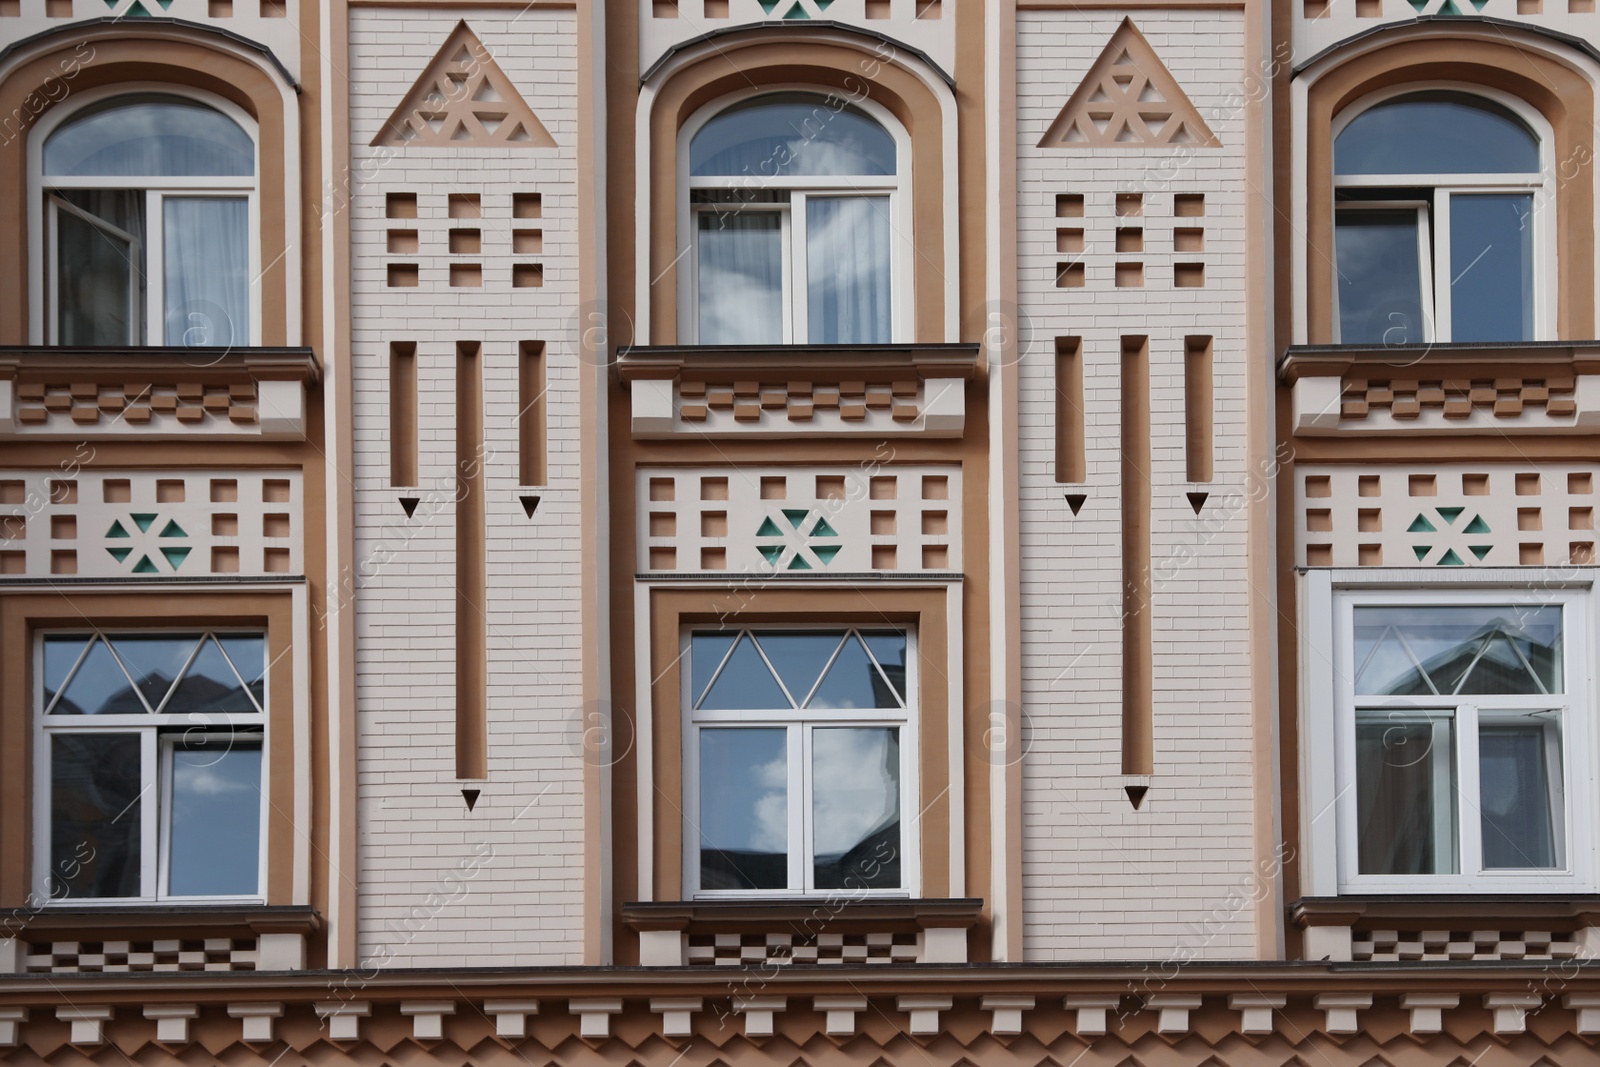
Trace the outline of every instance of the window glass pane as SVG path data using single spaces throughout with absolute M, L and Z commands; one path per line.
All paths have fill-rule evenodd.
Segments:
M 690 653 L 691 681 L 691 698 L 695 706 L 699 706 L 699 702 L 717 669 L 739 635 L 735 633 L 696 633 L 691 636 Z
M 146 94 L 126 97 L 86 111 L 53 133 L 44 144 L 44 173 L 50 176 L 249 176 L 254 174 L 254 145 L 247 133 L 225 115 L 196 102 L 168 96 Z
M 883 196 L 866 197 L 811 197 L 807 202 L 808 342 L 815 344 L 866 344 L 889 343 L 891 336 L 889 197 Z
M 1422 306 L 1417 210 L 1343 210 L 1336 212 L 1336 258 L 1341 343 L 1407 344 L 1429 340 Z
M 700 703 L 702 710 L 790 709 L 792 705 L 758 651 L 750 636 L 746 633 L 740 639 L 726 665 Z
M 141 755 L 139 734 L 87 734 L 62 732 L 51 736 L 51 896 L 57 898 L 98 898 L 139 896 L 141 891 Z
M 213 639 L 207 638 L 163 709 L 165 713 L 256 714 L 259 709 Z
M 895 142 L 886 130 L 864 113 L 838 99 L 809 94 L 773 94 L 731 107 L 712 119 L 693 138 L 690 151 L 692 176 L 747 176 L 759 178 L 802 175 L 892 175 L 896 173 Z
M 62 345 L 121 345 L 143 342 L 135 308 L 143 299 L 145 271 L 144 252 L 144 194 L 120 190 L 74 190 L 56 194 L 84 214 L 56 204 L 52 213 L 56 261 L 53 283 L 57 338 Z
M 259 892 L 259 856 L 262 802 L 261 783 L 262 752 L 259 741 L 193 730 L 173 746 L 172 767 L 168 893 L 175 896 L 227 895 L 252 895 Z
M 164 201 L 164 257 L 165 344 L 192 347 L 226 346 L 249 343 L 249 274 L 247 201 L 241 197 L 168 197 Z
M 96 640 L 81 665 L 73 675 L 51 713 L 55 715 L 100 714 L 145 714 L 148 710 L 104 641 Z M 47 658 L 51 644 L 47 641 Z
M 1484 99 L 1460 93 L 1432 92 L 1407 95 L 1371 108 L 1352 120 L 1335 141 L 1335 174 L 1535 173 L 1540 169 L 1538 140 L 1525 124 L 1510 111 Z
M 776 212 L 733 212 L 705 211 L 698 213 L 698 325 L 701 344 L 780 344 L 784 342 L 782 217 Z
M 1395 875 L 1458 873 L 1454 721 L 1444 712 L 1430 715 L 1379 711 L 1356 715 L 1356 774 L 1359 870 L 1360 874 Z
M 907 641 L 905 633 L 891 632 L 863 632 L 861 638 L 903 702 L 906 694 L 906 667 Z
M 787 730 L 780 728 L 700 730 L 700 883 L 703 890 L 754 889 L 781 889 L 788 886 L 788 789 Z
M 1564 865 L 1558 849 L 1564 837 L 1562 788 L 1559 758 L 1550 750 L 1558 744 L 1557 724 L 1518 725 L 1485 723 L 1480 726 L 1480 800 L 1483 860 L 1485 869 L 1555 869 Z
M 94 638 L 81 635 L 61 636 L 46 636 L 43 643 L 43 706 L 47 708 L 61 689 L 69 673 L 89 643 Z M 73 709 L 79 712 L 83 709 Z
M 201 635 L 121 634 L 112 636 L 110 640 L 152 710 L 159 711 L 168 692 L 183 670 Z
M 1458 194 L 1450 196 L 1451 236 L 1452 334 L 1454 342 L 1531 340 L 1533 336 L 1533 243 L 1532 224 L 1533 196 L 1529 194 Z
M 255 699 L 256 704 L 264 709 L 265 699 L 266 641 L 262 634 L 224 634 L 217 638 L 227 656 Z
M 804 702 L 845 635 L 839 631 L 811 631 L 807 632 L 762 632 L 758 634 L 759 643 L 797 704 Z
M 876 668 L 858 638 L 851 635 L 806 706 L 817 709 L 891 709 L 901 707 L 897 695 Z
M 1533 694 L 1562 692 L 1562 609 L 1557 606 L 1512 605 L 1500 606 L 1467 605 L 1450 607 L 1365 606 L 1354 609 L 1355 693 L 1366 695 L 1485 694 Z
M 901 881 L 900 745 L 898 728 L 883 727 L 853 728 L 820 728 L 813 730 L 813 824 L 814 880 L 817 889 L 899 888 Z

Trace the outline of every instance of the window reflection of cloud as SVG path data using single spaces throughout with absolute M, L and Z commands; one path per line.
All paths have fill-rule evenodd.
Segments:
M 898 815 L 898 783 L 888 767 L 898 764 L 897 753 L 891 751 L 891 730 L 881 728 L 817 729 L 813 740 L 814 824 L 815 852 L 821 856 L 845 852 Z

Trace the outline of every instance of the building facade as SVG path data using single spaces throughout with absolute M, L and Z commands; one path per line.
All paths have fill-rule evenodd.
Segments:
M 1590 0 L 603 0 L 0 0 L 0 912 L 0 1060 L 20 1064 L 429 1064 L 1281 1067 L 1567 1067 L 1600 1061 L 1600 744 L 1594 514 L 1600 461 L 1594 137 L 1600 29 Z

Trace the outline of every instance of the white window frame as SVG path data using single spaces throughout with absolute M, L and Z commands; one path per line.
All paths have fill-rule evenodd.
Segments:
M 682 281 L 678 290 L 679 334 L 687 344 L 699 344 L 699 214 L 727 210 L 717 205 L 691 205 L 692 191 L 705 189 L 786 190 L 792 198 L 789 204 L 756 203 L 734 208 L 738 211 L 777 211 L 783 215 L 784 344 L 807 344 L 809 323 L 805 205 L 809 197 L 887 195 L 890 205 L 890 344 L 908 341 L 912 331 L 914 246 L 911 241 L 913 196 L 910 135 L 886 108 L 871 99 L 846 98 L 834 90 L 802 83 L 761 86 L 723 97 L 697 110 L 679 130 L 676 155 L 679 194 L 678 252 Z M 695 134 L 719 114 L 753 98 L 792 92 L 835 96 L 868 115 L 892 136 L 896 151 L 896 174 L 879 176 L 690 176 L 690 147 Z
M 56 254 L 54 218 L 59 206 L 48 194 L 58 190 L 143 190 L 146 197 L 145 261 L 147 270 L 144 306 L 137 308 L 136 337 L 128 342 L 129 347 L 183 346 L 183 339 L 155 338 L 149 332 L 165 329 L 163 240 L 164 228 L 163 201 L 170 197 L 244 197 L 247 206 L 249 327 L 247 345 L 261 345 L 262 319 L 260 183 L 262 172 L 259 130 L 254 118 L 234 103 L 204 90 L 166 83 L 138 82 L 113 85 L 74 94 L 69 101 L 47 113 L 30 133 L 28 148 L 28 209 L 30 260 L 36 282 L 30 294 L 30 332 L 34 344 L 58 344 L 55 300 Z M 254 174 L 247 177 L 50 177 L 43 173 L 43 149 L 49 136 L 88 107 L 117 98 L 153 93 L 187 99 L 222 113 L 245 131 L 254 145 Z
M 1554 132 L 1542 113 L 1515 96 L 1486 86 L 1449 82 L 1421 82 L 1394 86 L 1362 97 L 1344 109 L 1331 125 L 1329 149 L 1350 124 L 1366 111 L 1399 97 L 1421 92 L 1446 91 L 1475 96 L 1510 110 L 1532 130 L 1539 142 L 1540 169 L 1538 175 L 1437 173 L 1364 175 L 1332 175 L 1334 239 L 1337 243 L 1337 215 L 1346 212 L 1417 206 L 1423 223 L 1419 228 L 1419 262 L 1425 336 L 1408 342 L 1451 342 L 1451 279 L 1436 277 L 1441 266 L 1450 264 L 1450 200 L 1453 195 L 1490 194 L 1531 194 L 1533 198 L 1533 336 L 1527 340 L 1540 341 L 1554 339 L 1558 301 L 1556 192 Z M 1419 201 L 1338 201 L 1339 190 L 1431 188 L 1434 194 L 1432 210 Z M 1342 343 L 1338 273 L 1336 266 L 1332 278 L 1332 326 L 1335 343 Z
M 1398 568 L 1386 573 L 1323 568 L 1303 574 L 1301 606 L 1301 762 L 1307 895 L 1485 893 L 1540 895 L 1595 891 L 1597 732 L 1591 723 L 1595 657 L 1595 604 L 1588 582 L 1574 581 L 1572 571 L 1486 569 L 1441 572 Z M 1360 704 L 1452 713 L 1456 719 L 1457 814 L 1459 874 L 1415 875 L 1361 875 L 1358 867 L 1357 820 L 1353 617 L 1356 606 L 1558 606 L 1563 610 L 1564 693 L 1550 697 L 1498 696 L 1360 698 Z M 1534 707 L 1560 709 L 1565 844 L 1557 846 L 1566 863 L 1561 870 L 1481 870 L 1481 821 L 1476 801 L 1479 721 L 1500 712 Z
M 44 697 L 44 647 L 47 636 L 98 636 L 112 638 L 139 634 L 260 635 L 265 641 L 269 634 L 261 626 L 165 627 L 85 627 L 39 629 L 32 636 L 33 687 L 30 696 L 30 713 L 33 719 L 34 821 L 34 894 L 46 907 L 147 905 L 155 903 L 218 904 L 226 905 L 266 903 L 269 794 L 271 777 L 268 718 L 272 700 L 270 670 L 263 675 L 262 713 L 174 713 L 47 716 Z M 58 873 L 52 870 L 52 736 L 66 734 L 138 734 L 141 739 L 141 894 L 136 897 L 51 897 Z M 171 837 L 166 828 L 171 809 L 172 746 L 183 730 L 206 729 L 208 738 L 231 742 L 237 739 L 260 745 L 262 791 L 258 835 L 257 892 L 244 894 L 188 896 L 166 893 Z M 183 667 L 186 671 L 203 644 L 203 639 Z
M 890 622 L 881 626 L 832 623 L 773 623 L 739 628 L 730 632 L 850 632 L 894 629 L 905 633 L 907 645 L 904 707 L 897 712 L 890 709 L 696 710 L 694 704 L 690 635 L 715 629 L 711 624 L 687 624 L 680 629 L 681 697 L 683 727 L 684 809 L 683 846 L 685 894 L 689 899 L 914 898 L 920 894 L 918 771 L 920 760 L 918 713 L 920 694 L 915 627 Z M 827 726 L 897 727 L 900 731 L 901 886 L 892 889 L 844 888 L 816 888 L 810 827 L 812 792 L 812 730 Z M 704 890 L 700 888 L 700 837 L 696 815 L 700 810 L 699 729 L 737 726 L 786 729 L 789 886 L 777 889 Z

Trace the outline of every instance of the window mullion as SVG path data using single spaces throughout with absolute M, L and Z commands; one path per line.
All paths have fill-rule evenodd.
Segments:
M 1419 231 L 1425 253 L 1430 256 L 1431 263 L 1423 272 L 1424 278 L 1429 279 L 1432 290 L 1435 321 L 1431 340 L 1447 343 L 1453 337 L 1452 320 L 1452 293 L 1453 283 L 1451 259 L 1449 189 L 1435 188 L 1431 222 L 1433 230 L 1431 250 L 1427 248 L 1428 234 L 1424 231 L 1430 222 L 1427 209 L 1423 209 Z
M 1457 775 L 1459 799 L 1458 809 L 1461 873 L 1463 878 L 1474 880 L 1482 874 L 1482 822 L 1480 804 L 1479 721 L 1479 708 L 1475 705 L 1467 704 L 1457 707 Z
M 786 264 L 789 281 L 786 305 L 791 322 L 792 343 L 801 344 L 809 343 L 807 252 L 808 230 L 807 219 L 809 196 L 804 193 L 796 192 L 791 194 L 790 223 L 790 248 L 786 250 Z
M 146 254 L 144 259 L 146 295 L 143 343 L 151 345 L 164 345 L 169 342 L 165 336 L 164 293 L 164 208 L 162 194 L 154 190 L 146 192 Z
M 142 768 L 140 800 L 141 832 L 141 896 L 151 899 L 161 896 L 158 884 L 159 870 L 159 850 L 162 846 L 161 824 L 164 811 L 167 805 L 159 787 L 159 769 L 158 735 L 154 727 L 140 730 Z
M 788 727 L 789 749 L 789 793 L 790 797 L 788 824 L 790 838 L 788 883 L 792 891 L 811 892 L 814 888 L 814 865 L 811 854 L 809 801 L 813 787 L 812 762 L 810 757 L 811 727 L 795 722 Z

